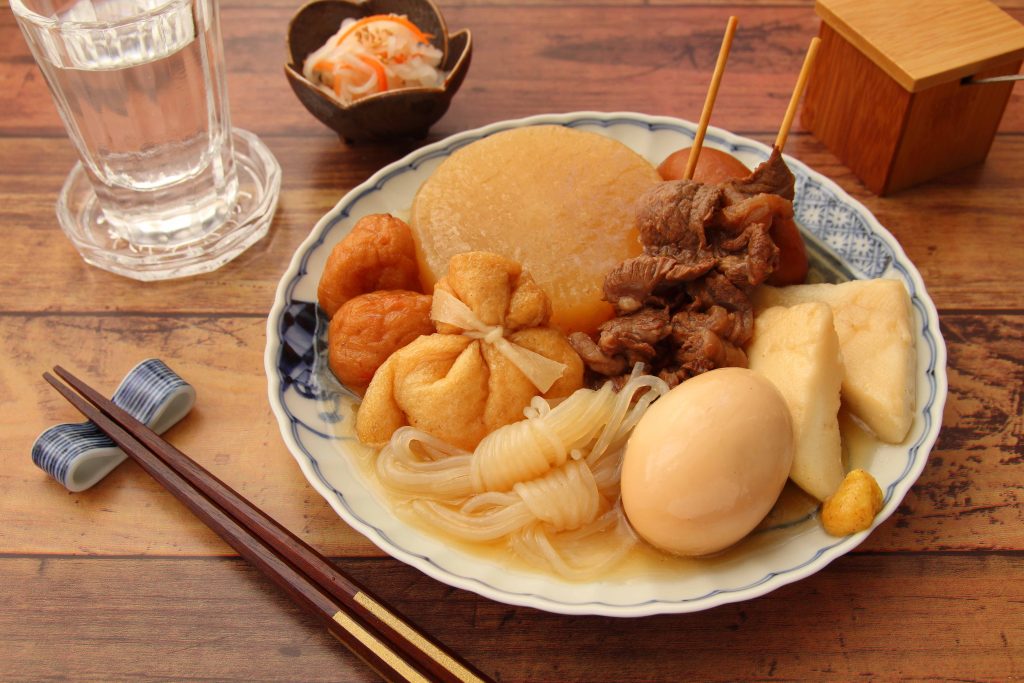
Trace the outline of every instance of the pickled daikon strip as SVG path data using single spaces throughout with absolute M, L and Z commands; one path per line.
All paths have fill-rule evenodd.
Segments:
M 348 104 L 368 95 L 405 87 L 435 87 L 440 86 L 443 76 L 438 68 L 443 54 L 429 42 L 431 37 L 424 33 L 404 16 L 391 14 L 371 15 L 360 20 L 346 19 L 339 30 L 322 47 L 310 54 L 304 62 L 303 74 L 307 79 L 344 104 Z

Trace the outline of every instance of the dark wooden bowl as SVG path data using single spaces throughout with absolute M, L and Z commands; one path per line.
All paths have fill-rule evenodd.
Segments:
M 400 138 L 424 138 L 433 124 L 443 116 L 464 79 L 470 65 L 472 49 L 471 33 L 465 29 L 451 35 L 439 10 L 431 0 L 367 0 L 363 2 L 344 0 L 315 0 L 300 8 L 290 23 L 288 35 L 288 49 L 291 61 L 284 66 L 285 74 L 298 99 L 316 118 L 335 131 L 347 142 L 382 141 Z M 427 88 L 421 87 L 397 89 L 368 96 L 345 106 L 321 90 L 302 75 L 302 65 L 307 55 L 319 48 L 338 30 L 343 19 L 389 13 L 405 15 L 423 31 L 433 36 L 431 41 L 442 53 L 441 69 L 448 74 L 440 87 Z

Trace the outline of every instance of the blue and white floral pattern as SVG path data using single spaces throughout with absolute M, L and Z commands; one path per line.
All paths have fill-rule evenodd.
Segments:
M 340 385 L 325 366 L 325 320 L 315 303 L 317 283 L 329 250 L 344 236 L 360 216 L 376 212 L 405 213 L 417 189 L 437 165 L 456 150 L 480 138 L 515 127 L 552 124 L 592 131 L 619 140 L 654 163 L 693 140 L 694 124 L 676 119 L 633 114 L 584 112 L 504 122 L 459 134 L 425 147 L 388 166 L 346 195 L 314 228 L 282 278 L 268 324 L 268 343 L 265 360 L 271 402 L 285 441 L 312 486 L 321 493 L 343 519 L 386 552 L 437 579 L 499 601 L 562 613 L 628 616 L 694 611 L 754 597 L 813 573 L 859 544 L 871 530 L 841 540 L 826 535 L 814 519 L 773 543 L 761 544 L 756 552 L 736 553 L 727 561 L 709 563 L 707 570 L 680 577 L 652 577 L 573 583 L 538 573 L 516 570 L 451 547 L 408 526 L 395 516 L 368 485 L 355 462 L 356 446 L 344 429 L 358 401 Z M 945 352 L 934 307 L 917 272 L 894 239 L 867 210 L 832 182 L 789 156 L 787 162 L 797 178 L 795 212 L 810 250 L 813 279 L 829 281 L 885 276 L 901 279 L 910 292 L 918 325 L 918 412 L 912 432 L 901 446 L 881 446 L 868 467 L 885 490 L 885 506 L 875 521 L 875 527 L 891 515 L 920 473 L 937 436 L 946 393 Z M 752 167 L 768 157 L 768 146 L 711 127 L 704 143 L 730 152 Z

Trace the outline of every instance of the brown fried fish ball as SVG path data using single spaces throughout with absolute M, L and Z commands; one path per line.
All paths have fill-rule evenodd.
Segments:
M 433 334 L 435 329 L 430 317 L 432 297 L 418 292 L 399 290 L 382 290 L 360 295 L 350 299 L 339 308 L 332 319 L 328 330 L 329 366 L 341 382 L 360 395 L 364 393 L 378 367 L 393 353 L 420 336 Z
M 329 256 L 318 286 L 318 302 L 330 318 L 347 301 L 359 295 L 378 290 L 420 290 L 419 270 L 410 228 L 404 221 L 388 214 L 372 214 L 361 218 L 346 237 L 336 245 Z

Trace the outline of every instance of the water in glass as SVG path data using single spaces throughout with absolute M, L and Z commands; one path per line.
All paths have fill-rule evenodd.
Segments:
M 115 233 L 135 245 L 172 245 L 199 238 L 223 222 L 233 206 L 237 190 L 216 3 L 212 0 L 81 0 L 69 3 L 11 0 L 16 13 L 21 6 L 56 19 L 52 29 L 26 30 L 26 35 L 57 102 L 58 108 L 93 186 L 103 213 Z

